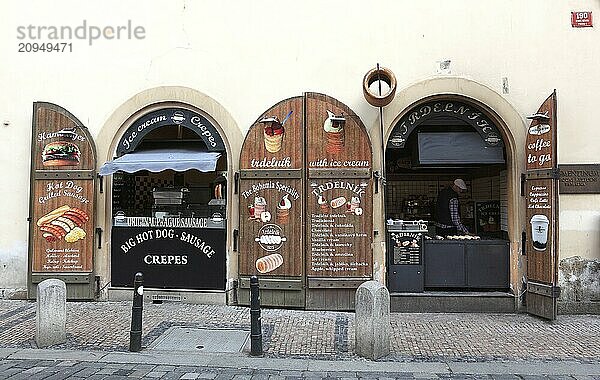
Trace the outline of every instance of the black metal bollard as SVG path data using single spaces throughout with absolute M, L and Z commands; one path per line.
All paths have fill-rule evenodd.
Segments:
M 134 283 L 134 289 L 131 324 L 129 352 L 139 352 L 141 349 L 142 325 L 143 297 L 143 274 L 139 272 L 135 274 Z
M 258 356 L 263 354 L 262 335 L 260 303 L 259 284 L 257 276 L 251 276 L 250 281 L 250 303 L 251 325 L 251 355 Z

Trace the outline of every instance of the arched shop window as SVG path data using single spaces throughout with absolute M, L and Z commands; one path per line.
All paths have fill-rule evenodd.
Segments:
M 181 108 L 166 108 L 146 114 L 134 121 L 121 138 L 117 147 L 117 157 L 112 161 L 105 163 L 100 170 L 101 175 L 112 175 L 111 282 L 113 287 L 131 286 L 134 274 L 139 271 L 144 273 L 145 286 L 151 288 L 178 289 L 204 289 L 225 290 L 226 234 L 227 157 L 221 136 L 208 119 L 193 111 Z
M 482 109 L 461 99 L 435 99 L 418 104 L 404 114 L 394 126 L 386 146 L 386 184 L 385 205 L 387 225 L 388 279 L 390 291 L 405 292 L 436 290 L 508 290 L 509 284 L 508 200 L 506 155 L 501 135 L 497 127 Z M 467 190 L 459 194 L 459 212 L 462 223 L 468 228 L 469 235 L 440 233 L 440 216 L 436 214 L 439 193 L 459 178 L 466 183 Z

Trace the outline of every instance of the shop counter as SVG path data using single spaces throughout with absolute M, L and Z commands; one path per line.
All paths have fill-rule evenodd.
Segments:
M 496 239 L 468 240 L 452 240 L 448 239 L 442 240 L 425 240 L 423 252 L 424 260 L 424 288 L 458 288 L 505 289 L 509 287 L 509 242 L 504 240 Z

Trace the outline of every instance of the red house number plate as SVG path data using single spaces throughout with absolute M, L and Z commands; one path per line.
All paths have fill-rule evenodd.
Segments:
M 592 11 L 576 11 L 575 12 L 571 12 L 571 21 L 572 27 L 593 27 Z

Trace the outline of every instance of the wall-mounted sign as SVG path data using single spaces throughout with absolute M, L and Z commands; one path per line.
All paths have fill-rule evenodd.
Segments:
M 560 182 L 559 183 L 559 192 L 565 194 L 600 194 L 600 164 L 580 164 L 578 165 L 559 165 Z
M 148 113 L 135 120 L 122 136 L 117 147 L 117 156 L 121 156 L 124 154 L 134 151 L 138 144 L 143 140 L 144 136 L 156 129 L 164 126 L 173 125 L 178 125 L 193 131 L 201 138 L 206 145 L 209 151 L 225 151 L 225 145 L 216 127 L 204 116 L 196 112 L 182 108 L 166 108 Z
M 202 226 L 202 228 L 175 228 L 163 227 L 169 224 L 169 218 L 145 227 L 113 227 L 111 236 L 112 286 L 132 287 L 135 272 L 144 272 L 144 286 L 149 287 L 177 289 L 201 289 L 224 290 L 226 280 L 225 271 L 226 253 L 224 243 L 226 239 L 226 228 L 208 228 L 204 220 L 200 219 L 195 220 L 190 225 Z M 173 225 L 181 222 L 178 220 L 173 220 Z
M 486 145 L 491 146 L 503 146 L 502 138 L 498 129 L 494 124 L 482 111 L 459 101 L 435 100 L 414 107 L 396 123 L 388 140 L 387 148 L 404 148 L 405 143 L 412 131 L 420 125 L 429 121 L 432 119 L 442 117 L 460 119 L 473 127 L 481 136 Z
M 592 11 L 575 11 L 571 13 L 571 23 L 572 27 L 593 27 Z
M 96 157 L 94 144 L 88 131 L 77 118 L 61 107 L 50 103 L 36 102 L 34 108 L 32 150 L 31 194 L 30 207 L 30 235 L 31 273 L 77 273 L 93 271 L 95 185 L 94 187 Z

